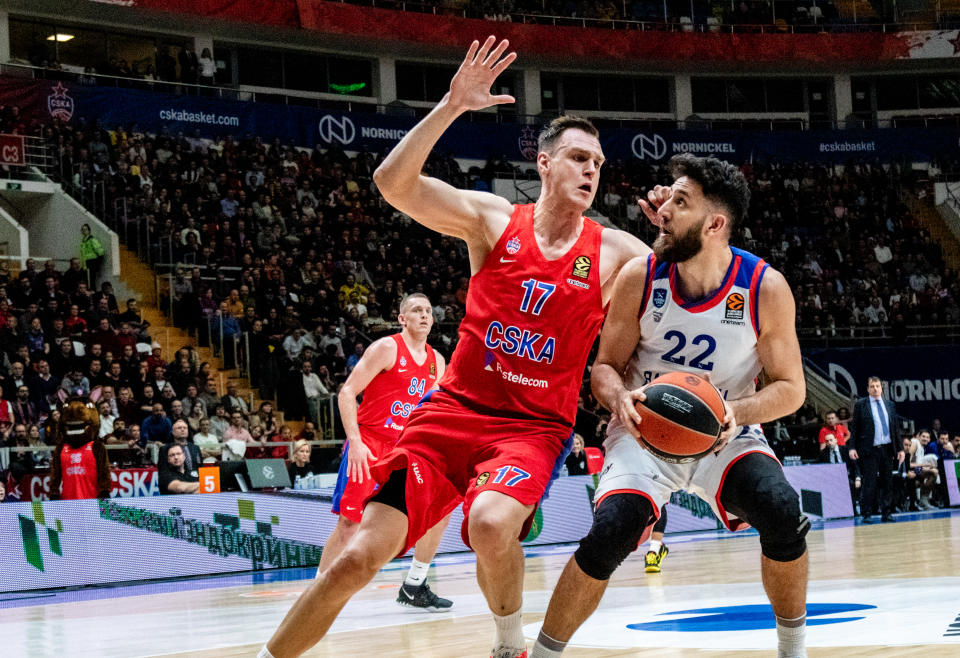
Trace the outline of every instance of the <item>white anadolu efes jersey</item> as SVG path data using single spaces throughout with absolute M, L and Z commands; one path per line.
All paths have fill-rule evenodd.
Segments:
M 719 290 L 706 299 L 688 303 L 682 299 L 676 285 L 676 264 L 657 261 L 653 254 L 648 255 L 647 274 L 639 314 L 641 340 L 628 363 L 624 376 L 625 388 L 632 390 L 648 384 L 659 375 L 675 371 L 688 372 L 702 376 L 709 374 L 712 383 L 719 388 L 725 399 L 734 400 L 748 396 L 756 392 L 756 380 L 762 368 L 757 349 L 759 330 L 758 308 L 759 286 L 768 266 L 762 259 L 745 251 L 731 247 L 733 258 Z M 613 418 L 611 426 L 619 425 L 619 419 Z

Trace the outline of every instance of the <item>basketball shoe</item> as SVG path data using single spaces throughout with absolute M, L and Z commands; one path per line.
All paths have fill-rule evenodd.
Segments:
M 666 545 L 661 545 L 661 546 L 658 552 L 648 551 L 645 556 L 645 573 L 660 573 L 661 569 L 661 564 L 669 552 L 669 550 Z
M 398 596 L 396 600 L 400 605 L 423 609 L 431 612 L 446 611 L 452 607 L 453 602 L 447 599 L 439 597 L 431 590 L 426 582 L 416 587 L 411 587 L 405 584 L 401 585 Z
M 519 653 L 517 649 L 506 647 L 498 647 L 492 651 L 490 658 L 527 658 L 528 654 L 526 648 Z

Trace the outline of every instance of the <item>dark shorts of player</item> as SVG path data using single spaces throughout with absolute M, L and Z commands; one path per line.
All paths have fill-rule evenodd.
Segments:
M 405 496 L 409 526 L 406 543 L 399 555 L 403 555 L 431 528 L 440 521 L 462 501 L 464 518 L 461 533 L 464 543 L 469 547 L 468 524 L 470 508 L 477 495 L 485 491 L 499 491 L 526 505 L 537 505 L 546 495 L 571 449 L 573 433 L 567 424 L 538 420 L 497 417 L 469 407 L 445 391 L 436 390 L 427 394 L 410 417 L 397 445 L 370 468 L 374 479 L 382 485 L 395 470 L 407 469 Z M 521 538 L 528 531 L 533 518 L 535 507 L 521 529 Z
M 344 452 L 339 466 L 338 477 L 333 495 L 331 513 L 340 515 L 355 523 L 361 523 L 364 504 L 379 488 L 379 484 L 372 478 L 365 478 L 362 483 L 350 479 L 348 473 L 349 462 L 347 458 L 349 447 L 349 440 L 344 445 Z M 374 457 L 378 459 L 388 452 L 396 444 L 394 440 L 382 440 L 360 429 L 364 443 L 371 452 Z

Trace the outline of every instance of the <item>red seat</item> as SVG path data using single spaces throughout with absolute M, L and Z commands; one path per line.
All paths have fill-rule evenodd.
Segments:
M 584 451 L 586 455 L 588 473 L 592 474 L 599 473 L 602 469 L 604 461 L 603 453 L 599 448 L 593 447 L 585 447 Z

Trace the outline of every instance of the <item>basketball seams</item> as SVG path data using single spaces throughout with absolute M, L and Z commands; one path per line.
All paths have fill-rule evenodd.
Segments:
M 683 425 L 672 419 L 668 418 L 648 407 L 644 404 L 645 413 L 649 412 L 649 414 L 663 420 L 664 421 L 682 428 L 686 432 L 702 436 L 706 438 L 716 439 L 720 434 L 714 435 L 691 428 Z

